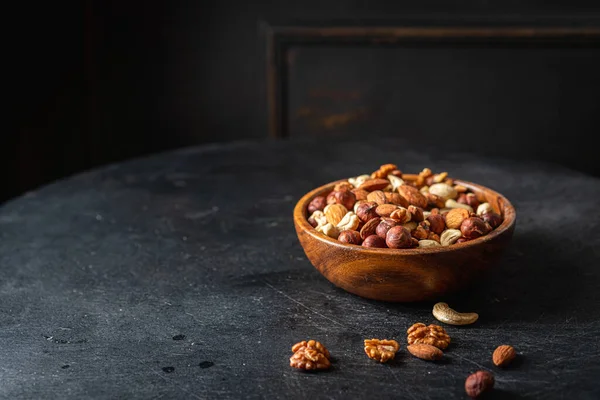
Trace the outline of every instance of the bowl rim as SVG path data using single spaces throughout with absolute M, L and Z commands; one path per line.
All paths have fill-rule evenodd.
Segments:
M 320 193 L 332 188 L 338 183 L 346 181 L 348 179 L 342 179 L 336 181 L 330 182 L 310 191 L 301 197 L 294 208 L 293 215 L 294 221 L 305 233 L 326 244 L 340 248 L 363 253 L 394 255 L 416 255 L 425 254 L 444 253 L 462 250 L 467 248 L 484 244 L 492 241 L 506 232 L 514 228 L 516 221 L 516 211 L 513 205 L 504 195 L 485 186 L 460 179 L 454 179 L 454 182 L 472 190 L 481 191 L 488 191 L 497 196 L 502 203 L 497 206 L 502 211 L 503 219 L 503 223 L 487 235 L 468 241 L 461 243 L 455 243 L 449 246 L 440 246 L 421 248 L 400 249 L 380 248 L 371 248 L 358 245 L 343 243 L 336 240 L 316 231 L 308 222 L 305 212 L 306 208 L 311 200 Z M 406 180 L 415 179 L 417 175 L 411 174 L 403 174 Z

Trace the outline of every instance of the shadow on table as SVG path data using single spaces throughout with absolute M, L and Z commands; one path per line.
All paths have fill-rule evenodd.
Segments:
M 487 321 L 491 322 L 510 319 L 531 322 L 558 316 L 573 315 L 574 311 L 588 316 L 600 316 L 600 312 L 593 304 L 584 300 L 593 296 L 594 281 L 598 279 L 598 271 L 583 271 L 588 254 L 572 254 L 577 251 L 568 248 L 568 243 L 559 243 L 553 236 L 537 236 L 515 235 L 502 259 L 489 273 L 485 278 L 464 291 L 443 297 L 438 301 L 445 301 L 457 310 L 466 312 L 477 311 Z M 389 307 L 398 310 L 431 308 L 431 301 L 406 304 L 389 303 Z
M 490 400 L 498 400 L 502 399 L 505 400 L 524 399 L 525 397 L 516 393 L 500 389 L 494 389 L 488 393 L 486 393 L 484 398 Z

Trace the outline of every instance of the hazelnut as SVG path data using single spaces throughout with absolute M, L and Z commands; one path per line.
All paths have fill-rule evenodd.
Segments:
M 458 198 L 457 202 L 462 204 L 466 204 L 470 206 L 474 209 L 476 209 L 481 204 L 474 193 L 461 193 Z
M 485 213 L 482 217 L 483 221 L 488 223 L 492 229 L 493 229 L 497 228 L 503 221 L 503 217 L 498 214 L 492 211 Z
M 314 217 L 313 218 L 312 216 L 308 218 L 308 223 L 314 228 L 316 228 L 318 226 L 318 222 L 316 221 Z
M 360 245 L 362 240 L 360 236 L 359 232 L 352 230 L 345 230 L 339 233 L 338 240 L 341 242 L 351 244 Z
M 385 242 L 389 248 L 394 248 L 398 249 L 405 248 L 410 248 L 413 244 L 410 232 L 405 228 L 399 225 L 391 228 L 387 231 Z
M 466 242 L 469 240 L 466 238 L 461 236 L 461 237 L 458 238 L 455 243 L 461 243 Z
M 419 207 L 413 206 L 415 205 L 409 205 L 407 209 L 409 213 L 410 211 L 411 216 L 411 220 L 416 222 L 420 222 L 424 220 L 423 209 Z
M 325 197 L 321 196 L 317 196 L 309 203 L 308 208 L 308 213 L 312 215 L 316 210 L 323 211 L 323 210 L 327 204 Z
M 358 217 L 364 222 L 366 222 L 374 218 L 378 218 L 379 217 L 376 211 L 378 204 L 374 202 L 366 202 L 361 204 L 357 207 L 355 212 Z
M 386 241 L 382 238 L 376 235 L 370 235 L 363 240 L 362 246 L 367 247 L 384 248 L 388 247 L 386 245 Z
M 386 204 L 387 200 L 384 192 L 380 190 L 376 190 L 369 193 L 368 194 L 367 199 L 368 201 L 377 203 L 379 205 Z
M 376 230 L 376 234 L 384 239 L 385 239 L 388 231 L 394 226 L 395 226 L 399 225 L 399 221 L 395 220 L 391 218 L 382 218 L 379 224 L 377 225 Z
M 446 224 L 443 216 L 439 214 L 434 214 L 432 210 L 432 214 L 430 214 L 427 218 L 427 220 L 430 224 L 430 230 L 438 235 L 442 233 L 446 227 Z
M 350 191 L 355 195 L 357 201 L 363 200 L 367 200 L 368 193 L 366 190 L 360 189 L 354 189 Z
M 338 191 L 334 192 L 334 196 L 337 204 L 341 204 L 349 210 L 352 210 L 354 205 L 356 201 L 356 197 L 354 193 L 353 193 L 348 190 L 341 190 L 343 191 Z
M 465 390 L 468 396 L 472 398 L 476 398 L 481 396 L 484 393 L 492 389 L 495 383 L 494 375 L 489 372 L 485 371 L 478 371 L 468 377 L 465 382 Z
M 463 221 L 460 227 L 460 230 L 463 236 L 467 239 L 474 239 L 487 234 L 489 231 L 488 227 L 484 221 L 478 218 L 473 217 L 469 217 Z
M 353 209 L 356 215 L 358 207 L 362 204 L 366 203 L 368 201 L 364 200 L 357 200 L 357 201 L 354 206 Z

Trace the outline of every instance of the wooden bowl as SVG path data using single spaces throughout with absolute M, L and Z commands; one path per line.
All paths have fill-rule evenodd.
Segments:
M 443 295 L 463 289 L 476 281 L 497 261 L 511 239 L 515 227 L 516 215 L 514 207 L 504 196 L 486 187 L 461 180 L 454 181 L 472 190 L 480 200 L 489 202 L 493 209 L 504 217 L 502 224 L 487 235 L 467 242 L 441 247 L 406 249 L 391 249 L 369 248 L 340 242 L 316 231 L 307 221 L 307 206 L 315 196 L 324 195 L 330 192 L 338 181 L 324 185 L 304 195 L 297 203 L 294 210 L 294 223 L 299 240 L 309 260 L 322 275 L 335 285 L 349 292 L 367 298 L 384 301 L 397 302 L 407 302 L 440 299 Z M 404 179 L 415 179 L 416 176 L 407 174 Z

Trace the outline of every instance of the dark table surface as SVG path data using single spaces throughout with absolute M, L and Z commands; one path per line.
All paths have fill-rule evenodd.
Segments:
M 283 398 L 370 398 L 445 399 L 464 398 L 464 379 L 481 368 L 496 373 L 496 388 L 491 398 L 535 398 L 600 399 L 600 273 L 598 251 L 600 244 L 600 180 L 556 165 L 484 158 L 466 153 L 447 155 L 441 150 L 423 152 L 399 141 L 337 143 L 302 141 L 227 144 L 188 149 L 101 168 L 55 183 L 0 206 L 0 398 Z M 370 171 L 385 162 L 395 162 L 406 172 L 417 172 L 425 167 L 484 184 L 506 195 L 517 208 L 517 229 L 506 255 L 486 280 L 467 292 L 444 298 L 459 310 L 480 312 L 480 321 L 469 327 L 445 327 L 453 340 L 442 363 L 427 363 L 406 353 L 406 329 L 415 322 L 436 323 L 431 314 L 432 303 L 404 304 L 383 303 L 359 298 L 333 286 L 311 266 L 296 238 L 291 216 L 296 199 L 316 185 Z M 290 345 L 310 337 L 323 342 L 333 355 L 333 369 L 320 373 L 307 373 L 289 368 Z M 397 339 L 402 347 L 394 362 L 382 365 L 365 357 L 362 340 L 371 337 Z M 491 354 L 496 345 L 512 344 L 520 355 L 512 367 L 502 371 L 492 365 Z

